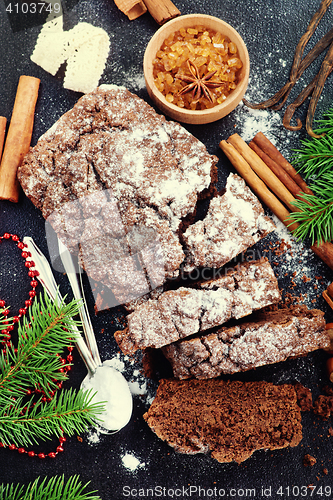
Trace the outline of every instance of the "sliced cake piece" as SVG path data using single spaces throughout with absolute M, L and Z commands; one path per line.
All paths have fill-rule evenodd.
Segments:
M 183 236 L 187 256 L 185 261 L 184 270 L 189 273 L 194 267 L 205 267 L 218 268 L 223 266 L 239 254 L 249 248 L 276 228 L 271 219 L 264 215 L 264 211 L 258 199 L 246 185 L 244 180 L 236 174 L 230 174 L 227 180 L 225 194 L 213 198 L 210 202 L 208 212 L 205 218 L 188 227 Z
M 254 311 L 279 301 L 280 295 L 277 281 L 272 268 L 267 259 L 239 264 L 224 276 L 197 284 L 198 288 L 191 287 L 189 288 L 181 287 L 175 290 L 164 291 L 157 299 L 150 299 L 138 306 L 132 313 L 127 316 L 127 326 L 124 330 L 115 332 L 116 341 L 125 355 L 140 349 L 151 347 L 159 348 L 183 338 L 224 323 L 232 318 L 240 318 L 250 314 Z
M 182 381 L 171 379 L 162 379 L 159 385 L 156 396 L 150 408 L 144 415 L 145 420 L 158 437 L 165 441 L 179 453 L 194 454 L 211 452 L 211 456 L 220 462 L 243 462 L 259 449 L 272 450 L 298 445 L 302 438 L 301 412 L 297 402 L 297 396 L 294 386 L 287 384 L 277 386 L 264 381 L 252 382 L 213 380 L 192 380 Z
M 283 361 L 290 357 L 297 357 L 318 349 L 329 347 L 330 341 L 325 326 L 324 313 L 317 309 L 310 310 L 305 306 L 300 306 L 274 311 L 259 312 L 251 321 L 243 322 L 235 326 L 218 328 L 212 333 L 181 341 L 164 347 L 163 352 L 172 365 L 174 376 L 181 379 L 194 377 L 201 379 L 217 377 L 223 373 L 229 374 L 247 370 L 264 365 Z

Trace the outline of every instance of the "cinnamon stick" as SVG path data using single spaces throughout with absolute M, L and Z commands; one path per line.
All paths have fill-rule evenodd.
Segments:
M 14 202 L 18 202 L 19 198 L 19 183 L 16 176 L 17 170 L 30 146 L 34 120 L 34 115 L 40 81 L 40 79 L 24 75 L 20 77 L 9 128 L 0 166 L 0 199 Z
M 261 149 L 254 141 L 249 142 L 249 146 L 264 162 L 273 172 L 287 188 L 293 196 L 298 197 L 302 192 L 299 186 L 279 164 L 272 159 L 263 151 Z
M 5 117 L 0 116 L 0 160 L 1 160 L 3 149 L 4 144 L 5 140 L 5 136 L 7 120 Z
M 304 193 L 309 194 L 313 194 L 302 177 L 295 169 L 283 156 L 280 152 L 269 140 L 261 131 L 254 136 L 253 140 L 264 152 L 284 169 L 289 175 L 298 185 Z
M 128 18 L 129 20 L 133 20 L 136 19 L 142 15 L 146 12 L 147 12 L 147 8 L 143 1 L 141 0 L 114 0 L 115 3 L 119 10 L 125 14 Z
M 177 7 L 169 0 L 143 0 L 149 12 L 158 24 L 162 25 L 166 22 L 180 15 L 181 14 Z
M 281 181 L 276 176 L 263 161 L 246 143 L 238 134 L 233 134 L 228 138 L 228 142 L 233 145 L 246 160 L 250 166 L 257 174 L 267 186 L 271 190 L 275 193 L 278 198 L 293 212 L 299 210 L 293 204 L 295 198 Z
M 260 178 L 252 169 L 250 165 L 237 149 L 231 144 L 228 141 L 222 140 L 219 145 L 222 150 L 229 159 L 241 177 L 243 177 L 251 189 L 279 219 L 284 224 L 293 232 L 298 226 L 297 222 L 290 225 L 290 220 L 288 220 L 290 214 L 283 204 L 279 200 L 267 187 L 265 183 Z

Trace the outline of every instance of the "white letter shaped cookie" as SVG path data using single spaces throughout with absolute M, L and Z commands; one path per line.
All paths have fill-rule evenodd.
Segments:
M 67 65 L 64 80 L 64 88 L 78 92 L 89 93 L 97 87 L 105 66 L 109 51 L 110 43 L 108 34 L 102 29 L 85 22 L 78 23 L 75 27 L 68 31 L 63 31 L 63 16 L 61 15 L 50 14 L 39 35 L 32 55 L 31 60 L 45 70 L 54 76 L 62 64 L 67 60 Z

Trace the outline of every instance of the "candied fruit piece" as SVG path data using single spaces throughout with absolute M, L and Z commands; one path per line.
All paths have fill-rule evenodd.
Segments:
M 202 66 L 207 63 L 207 58 L 205 57 L 199 57 L 197 58 L 196 58 L 194 62 L 195 64 L 198 68 Z
M 242 63 L 240 59 L 236 57 L 235 57 L 228 59 L 228 66 L 231 67 L 236 67 L 234 68 L 240 69 L 242 67 Z
M 188 28 L 187 31 L 187 33 L 193 35 L 197 35 L 198 33 L 198 29 L 194 28 Z
M 221 104 L 225 101 L 226 97 L 225 94 L 223 94 L 217 99 L 217 103 L 220 104 Z
M 171 103 L 174 101 L 174 96 L 170 93 L 168 93 L 165 97 L 168 102 Z
M 237 52 L 237 47 L 235 43 L 234 42 L 230 42 L 228 45 L 229 51 L 231 54 L 236 54 Z
M 168 72 L 165 76 L 165 79 L 166 83 L 170 85 L 172 83 L 173 83 L 174 80 L 171 74 L 169 73 Z

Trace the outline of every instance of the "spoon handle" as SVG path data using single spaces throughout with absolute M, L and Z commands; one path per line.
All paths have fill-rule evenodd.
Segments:
M 83 287 L 81 286 L 77 277 L 77 273 L 70 253 L 65 245 L 58 239 L 59 254 L 71 286 L 75 298 L 81 301 L 82 305 L 80 306 L 79 313 L 81 318 L 86 341 L 95 362 L 98 366 L 102 364 L 100 357 L 96 340 L 84 294 Z
M 27 246 L 28 251 L 29 251 L 39 273 L 37 278 L 40 282 L 52 300 L 58 304 L 62 302 L 62 298 L 50 266 L 45 256 L 37 246 L 31 237 L 24 237 L 23 241 Z M 72 325 L 76 336 L 76 345 L 80 355 L 86 366 L 90 375 L 94 373 L 97 367 L 97 366 L 89 350 L 76 325 Z

